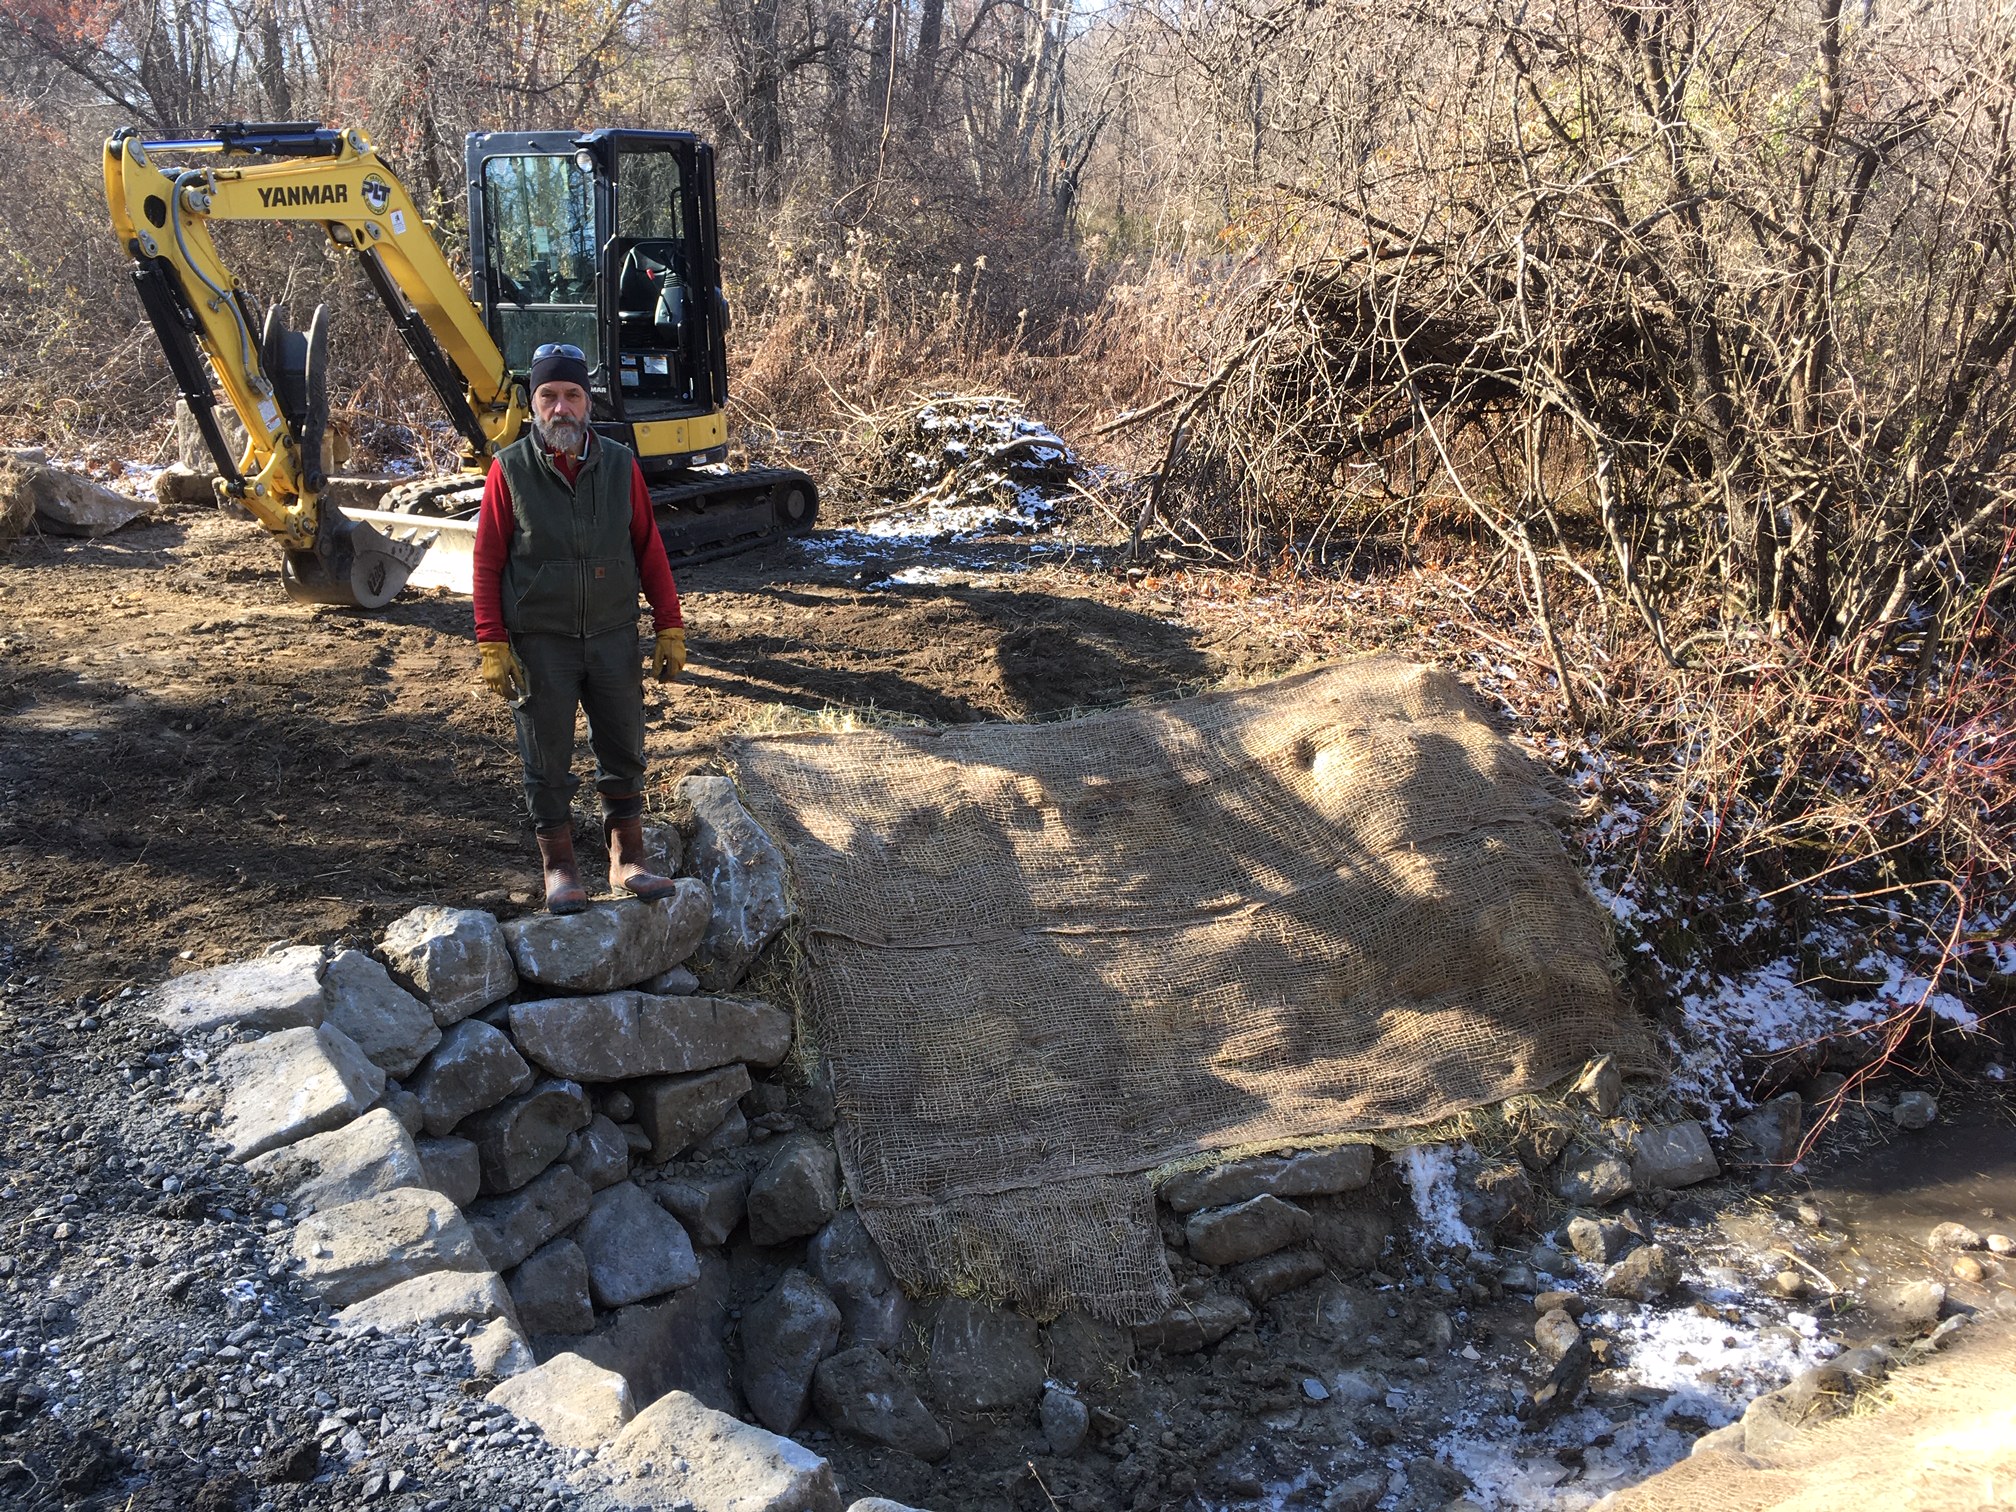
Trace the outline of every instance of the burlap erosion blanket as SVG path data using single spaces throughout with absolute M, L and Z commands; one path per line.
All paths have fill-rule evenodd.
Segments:
M 1605 1048 L 1635 1056 L 1639 1037 L 1611 975 L 1607 926 L 1565 855 L 1542 771 L 1493 729 L 1472 696 L 1449 673 L 1378 657 L 1324 668 L 1264 686 L 1054 723 L 750 738 L 733 751 L 746 801 L 789 853 L 811 949 L 806 1012 L 835 1080 L 843 1167 L 864 1219 L 907 1285 L 1008 1297 L 1040 1313 L 1073 1304 L 1118 1321 L 1141 1321 L 1172 1302 L 1146 1171 L 1199 1151 L 1415 1125 L 1546 1085 Z

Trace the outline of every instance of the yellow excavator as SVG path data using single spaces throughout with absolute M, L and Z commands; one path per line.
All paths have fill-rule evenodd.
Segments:
M 322 447 L 329 420 L 326 306 L 299 332 L 281 304 L 260 310 L 220 257 L 210 229 L 220 222 L 313 223 L 356 258 L 464 442 L 461 471 L 398 485 L 371 516 L 473 517 L 490 459 L 529 425 L 524 382 L 535 349 L 550 342 L 578 346 L 593 372 L 591 425 L 637 452 L 674 563 L 729 554 L 812 528 L 819 500 L 812 478 L 793 469 L 726 470 L 726 302 L 721 286 L 712 148 L 689 132 L 613 130 L 476 133 L 467 138 L 470 286 L 466 291 L 408 192 L 361 132 L 309 122 L 238 122 L 153 140 L 125 127 L 105 143 L 105 187 L 115 234 L 134 260 L 135 285 L 185 403 L 218 469 L 217 488 L 279 538 L 286 589 L 296 599 L 377 609 L 401 590 L 426 548 L 425 537 L 353 520 L 327 500 Z M 213 377 L 247 433 L 242 455 L 228 444 L 216 416 Z

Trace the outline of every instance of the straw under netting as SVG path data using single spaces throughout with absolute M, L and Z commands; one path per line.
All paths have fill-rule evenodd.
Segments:
M 1643 1038 L 1612 978 L 1608 927 L 1565 854 L 1544 771 L 1494 730 L 1472 696 L 1449 673 L 1384 657 L 1328 666 L 1267 685 L 1053 723 L 749 737 L 732 749 L 745 800 L 788 853 L 809 941 L 804 1010 L 838 1098 L 838 1144 L 855 1204 L 906 1286 L 1011 1299 L 1042 1315 L 1073 1305 L 1119 1322 L 1143 1322 L 1174 1302 L 1147 1171 L 1198 1152 L 1415 1126 L 1547 1085 L 1602 1050 L 1642 1065 Z

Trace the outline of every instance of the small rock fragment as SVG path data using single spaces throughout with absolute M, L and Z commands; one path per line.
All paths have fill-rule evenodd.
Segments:
M 550 1442 L 571 1448 L 594 1450 L 614 1439 L 635 1416 L 630 1389 L 623 1377 L 568 1352 L 500 1383 L 485 1399 L 509 1409 L 514 1415 L 536 1425 Z
M 1892 1120 L 1899 1129 L 1914 1131 L 1927 1127 L 1938 1117 L 1938 1103 L 1930 1094 L 1912 1089 L 1899 1095 L 1892 1109 Z
M 1929 1233 L 1926 1240 L 1927 1247 L 1935 1251 L 1942 1250 L 1962 1251 L 1979 1250 L 1986 1247 L 1987 1242 L 1981 1234 L 1964 1224 L 1949 1221 L 1938 1224 Z
M 1084 1402 L 1074 1394 L 1051 1386 L 1044 1391 L 1039 1408 L 1039 1417 L 1046 1444 L 1053 1455 L 1065 1457 L 1077 1454 L 1084 1444 L 1089 1428 L 1089 1410 Z
M 1534 1329 L 1535 1343 L 1543 1355 L 1550 1360 L 1558 1360 L 1582 1338 L 1581 1331 L 1565 1310 L 1556 1309 L 1542 1315 L 1536 1322 Z
M 1602 1289 L 1606 1296 L 1644 1302 L 1664 1296 L 1681 1278 L 1680 1267 L 1661 1244 L 1652 1243 L 1632 1251 L 1614 1265 L 1603 1278 Z

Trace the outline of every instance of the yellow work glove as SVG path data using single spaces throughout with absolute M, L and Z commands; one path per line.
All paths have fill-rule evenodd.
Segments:
M 482 681 L 499 697 L 515 704 L 527 696 L 528 686 L 525 668 L 508 641 L 479 642 Z
M 683 670 L 687 660 L 684 629 L 677 627 L 657 631 L 651 664 L 654 677 L 660 682 L 672 680 Z

